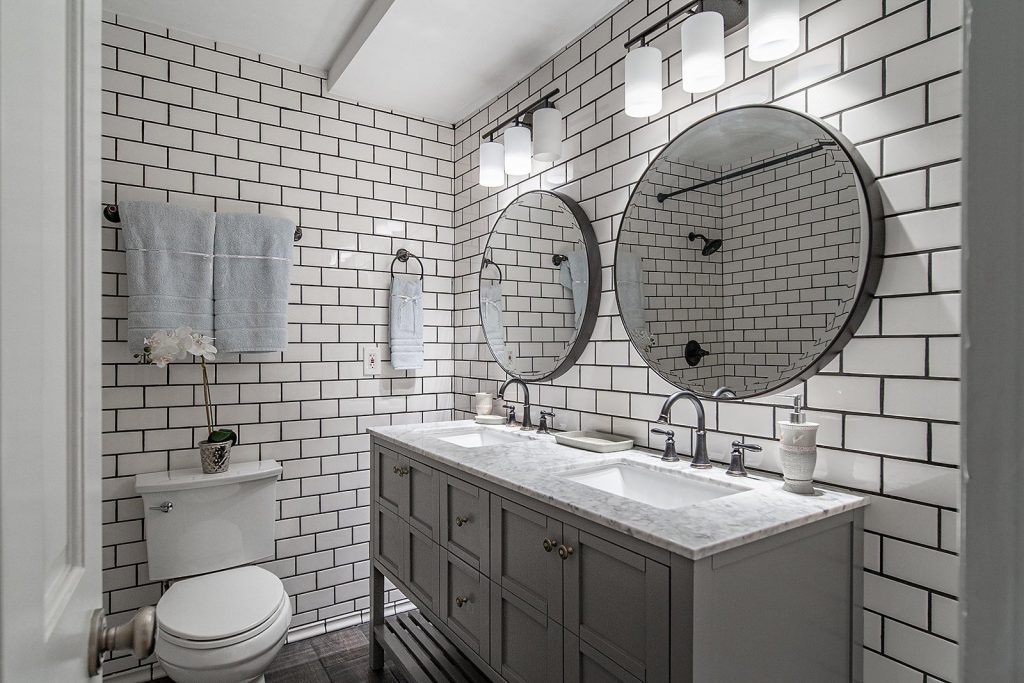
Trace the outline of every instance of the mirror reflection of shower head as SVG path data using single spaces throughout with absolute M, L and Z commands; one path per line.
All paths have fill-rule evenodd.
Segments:
M 703 239 L 704 245 L 701 251 L 702 255 L 709 256 L 718 251 L 723 245 L 723 241 L 720 239 L 714 239 L 710 240 L 705 236 L 699 233 L 691 232 L 688 236 L 689 241 L 694 241 L 698 238 Z

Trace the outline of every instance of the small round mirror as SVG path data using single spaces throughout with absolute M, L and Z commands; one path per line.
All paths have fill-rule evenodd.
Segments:
M 723 111 L 697 123 L 672 140 L 649 166 L 634 190 L 620 226 L 615 257 L 616 294 L 622 323 L 635 349 L 667 382 L 703 395 L 745 398 L 779 392 L 813 375 L 839 352 L 864 317 L 879 277 L 883 242 L 880 197 L 873 175 L 852 144 L 837 131 L 810 116 L 773 106 L 755 105 Z
M 596 240 L 591 223 L 575 201 L 559 193 L 539 190 L 520 195 L 502 212 L 490 234 L 481 261 L 479 304 L 481 321 L 487 343 L 495 359 L 508 374 L 526 381 L 553 379 L 568 370 L 578 359 L 590 337 L 596 318 L 600 295 L 600 259 Z

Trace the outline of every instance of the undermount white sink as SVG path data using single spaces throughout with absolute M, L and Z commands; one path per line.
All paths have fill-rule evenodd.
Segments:
M 572 470 L 559 476 L 605 492 L 663 509 L 674 509 L 733 494 L 743 492 L 745 488 L 728 486 L 705 480 L 701 480 L 678 472 L 652 469 L 626 461 L 589 468 Z
M 434 435 L 439 439 L 448 443 L 468 448 L 475 448 L 505 444 L 521 441 L 524 437 L 497 430 L 477 428 L 471 428 Z

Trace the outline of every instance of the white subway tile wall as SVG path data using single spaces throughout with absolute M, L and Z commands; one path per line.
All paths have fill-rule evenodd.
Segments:
M 467 417 L 475 391 L 494 391 L 504 376 L 483 345 L 476 306 L 477 268 L 486 236 L 501 210 L 517 196 L 532 189 L 558 189 L 576 199 L 594 223 L 603 258 L 603 295 L 594 336 L 575 369 L 534 392 L 536 405 L 555 410 L 558 429 L 594 428 L 628 434 L 642 444 L 663 445 L 648 435 L 663 396 L 673 391 L 633 351 L 617 314 L 611 274 L 617 230 L 633 184 L 668 140 L 702 117 L 742 102 L 767 101 L 821 116 L 850 136 L 880 180 L 886 217 L 886 259 L 882 284 L 866 319 L 843 354 L 798 391 L 806 397 L 812 419 L 822 423 L 818 478 L 873 495 L 865 521 L 865 681 L 872 683 L 956 681 L 959 472 L 958 436 L 960 196 L 962 7 L 959 0 L 802 0 L 802 44 L 797 54 L 768 66 L 747 60 L 745 30 L 727 38 L 727 83 L 716 92 L 691 97 L 680 88 L 678 31 L 670 31 L 652 41 L 666 55 L 664 110 L 651 119 L 631 119 L 622 110 L 624 41 L 666 13 L 670 3 L 659 0 L 631 0 L 529 76 L 455 127 L 455 415 Z M 553 164 L 536 163 L 530 177 L 510 179 L 509 187 L 489 190 L 476 184 L 480 133 L 552 87 L 562 88 L 557 107 L 565 114 L 564 158 Z M 709 406 L 711 456 L 722 461 L 736 435 L 766 446 L 766 451 L 749 459 L 755 467 L 778 472 L 775 421 L 787 417 L 785 397 Z M 691 410 L 680 406 L 673 417 L 678 431 L 695 425 Z M 689 451 L 692 433 L 679 438 L 680 450 Z
M 369 467 L 367 426 L 452 418 L 453 326 L 453 127 L 339 101 L 327 94 L 323 75 L 278 60 L 108 13 L 103 28 L 103 201 L 141 199 L 227 211 L 240 211 L 287 217 L 303 228 L 291 273 L 288 352 L 222 356 L 210 367 L 216 424 L 237 430 L 241 443 L 232 450 L 234 460 L 277 459 L 285 469 L 279 485 L 276 558 L 262 565 L 281 577 L 292 600 L 293 626 L 309 633 L 362 616 L 368 608 Z M 199 365 L 185 363 L 164 369 L 135 365 L 125 342 L 126 292 L 124 243 L 115 223 L 103 229 L 104 532 L 103 539 L 105 608 L 114 621 L 126 619 L 140 606 L 156 604 L 162 587 L 147 576 L 142 503 L 132 488 L 134 474 L 199 465 L 195 447 L 205 425 Z M 425 368 L 413 373 L 391 371 L 370 378 L 362 375 L 362 346 L 377 344 L 387 360 L 389 265 L 400 246 L 420 256 L 425 270 Z M 105 664 L 105 672 L 148 681 L 154 662 L 124 655 Z

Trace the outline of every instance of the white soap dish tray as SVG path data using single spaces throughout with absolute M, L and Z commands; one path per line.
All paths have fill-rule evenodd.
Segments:
M 475 422 L 479 424 L 490 425 L 501 425 L 505 423 L 505 418 L 500 415 L 477 415 L 475 418 Z
M 600 453 L 607 453 L 632 449 L 634 443 L 633 439 L 621 436 L 593 431 L 568 431 L 554 434 L 556 442 L 562 445 Z

